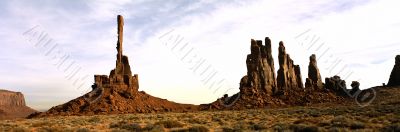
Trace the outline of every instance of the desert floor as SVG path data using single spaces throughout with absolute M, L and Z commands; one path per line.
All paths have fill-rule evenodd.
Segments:
M 61 117 L 54 117 L 31 119 L 26 119 L 4 120 L 0 121 L 0 131 L 77 131 L 81 132 L 88 131 L 194 131 L 192 132 L 201 131 L 265 131 L 400 131 L 400 88 L 376 89 L 377 96 L 373 103 L 365 107 L 360 107 L 355 103 L 351 103 L 340 105 L 324 105 L 303 106 L 284 108 L 259 109 L 235 111 L 205 111 L 185 113 L 171 113 L 137 114 L 113 115 L 79 116 Z

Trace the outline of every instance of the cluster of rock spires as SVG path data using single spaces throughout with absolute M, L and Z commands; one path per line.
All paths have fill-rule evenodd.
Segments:
M 52 108 L 46 112 L 42 113 L 37 113 L 30 115 L 30 118 L 35 117 L 62 115 L 82 115 L 105 114 L 134 113 L 172 112 L 184 112 L 197 110 L 197 106 L 189 104 L 181 104 L 169 101 L 165 99 L 158 98 L 147 94 L 143 91 L 138 91 L 139 88 L 138 75 L 132 75 L 131 69 L 128 61 L 128 57 L 122 54 L 123 38 L 123 23 L 124 25 L 123 17 L 119 15 L 118 17 L 118 31 L 117 52 L 116 68 L 111 71 L 109 76 L 105 75 L 95 75 L 94 78 L 95 83 L 92 86 L 92 91 L 82 96 L 61 105 Z
M 304 105 L 316 103 L 331 102 L 340 102 L 344 100 L 344 96 L 339 96 L 335 93 L 341 93 L 346 91 L 346 87 L 341 85 L 344 81 L 337 77 L 330 78 L 326 78 L 327 82 L 327 86 L 323 84 L 316 60 L 316 55 L 311 55 L 310 58 L 308 77 L 306 80 L 305 88 L 303 84 L 299 65 L 295 65 L 294 62 L 287 53 L 283 42 L 279 42 L 278 54 L 279 64 L 279 68 L 275 79 L 274 61 L 272 55 L 271 41 L 267 36 L 265 39 L 265 45 L 263 45 L 261 40 L 251 40 L 251 52 L 247 57 L 246 63 L 247 67 L 247 74 L 240 80 L 240 92 L 230 97 L 227 95 L 210 104 L 202 104 L 199 108 L 203 110 L 214 109 L 232 109 L 255 108 L 295 105 Z
M 24 96 L 22 93 L 18 92 L 14 92 L 0 89 L 0 119 L 4 119 L 21 118 L 25 117 L 35 112 L 37 112 L 31 108 L 27 106 L 26 107 Z

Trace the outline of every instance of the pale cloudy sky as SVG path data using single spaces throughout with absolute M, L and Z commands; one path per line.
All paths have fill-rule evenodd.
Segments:
M 271 38 L 274 58 L 277 62 L 278 41 L 283 41 L 288 52 L 297 64 L 301 65 L 303 78 L 307 76 L 308 57 L 315 52 L 320 58 L 319 65 L 323 78 L 337 74 L 345 76 L 349 86 L 352 80 L 359 80 L 362 88 L 380 85 L 387 81 L 394 62 L 394 56 L 400 52 L 400 15 L 400 2 L 396 0 L 362 0 L 346 1 L 342 0 L 308 1 L 285 0 L 277 1 L 270 0 L 234 1 L 230 0 L 224 1 L 211 0 L 199 1 L 195 0 L 187 1 L 135 1 L 123 0 L 115 1 L 63 0 L 41 0 L 35 1 L 25 0 L 17 1 L 5 0 L 0 2 L 0 88 L 24 92 L 28 106 L 42 110 L 66 102 L 79 96 L 90 88 L 94 74 L 108 74 L 115 64 L 116 47 L 116 17 L 119 13 L 125 17 L 124 40 L 124 54 L 128 55 L 134 73 L 139 74 L 140 89 L 152 95 L 177 102 L 198 104 L 212 102 L 225 93 L 232 94 L 238 92 L 239 81 L 246 73 L 245 59 L 250 50 L 250 38 L 263 40 L 267 36 Z M 79 74 L 83 87 L 79 88 L 63 69 L 56 65 L 53 57 L 45 53 L 50 49 L 36 46 L 30 35 L 22 34 L 31 29 L 46 33 L 60 52 L 68 56 L 74 67 L 80 67 Z M 202 62 L 198 69 L 194 68 L 197 62 Z M 181 41 L 174 47 L 176 38 Z

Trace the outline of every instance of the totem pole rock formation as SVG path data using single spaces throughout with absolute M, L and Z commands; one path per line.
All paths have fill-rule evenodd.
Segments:
M 117 49 L 117 53 L 116 68 L 111 71 L 109 76 L 105 75 L 96 75 L 94 76 L 95 80 L 95 83 L 93 87 L 94 89 L 99 88 L 111 88 L 118 89 L 118 91 L 128 93 L 131 95 L 133 95 L 138 92 L 139 84 L 138 79 L 138 75 L 136 74 L 135 73 L 133 77 L 132 74 L 127 56 L 123 55 L 123 28 L 124 22 L 123 17 L 119 15 L 117 18 L 118 24 L 118 34 Z
M 122 16 L 118 15 L 117 19 L 118 25 L 118 34 L 116 64 L 115 69 L 111 70 L 110 75 L 94 75 L 94 83 L 92 86 L 92 91 L 82 96 L 61 105 L 52 108 L 46 112 L 42 113 L 36 113 L 29 116 L 31 118 L 49 116 L 54 116 L 83 115 L 106 114 L 136 113 L 170 112 L 177 112 L 194 111 L 198 109 L 198 106 L 187 104 L 180 104 L 152 96 L 143 91 L 138 91 L 139 87 L 138 77 L 137 73 L 132 76 L 131 70 L 127 56 L 123 55 L 123 29 L 124 21 Z
M 286 50 L 284 45 L 282 41 L 280 42 L 279 43 L 279 50 L 278 48 L 279 54 L 278 56 L 279 60 L 279 68 L 277 78 L 277 85 L 279 93 L 284 93 L 288 90 L 295 89 L 303 88 L 303 83 L 301 79 L 300 67 L 298 65 L 294 65 L 293 61 L 290 57 L 290 55 L 286 53 Z
M 390 76 L 387 86 L 400 86 L 400 55 L 397 55 L 395 58 L 395 64 Z
M 313 54 L 310 56 L 310 60 L 308 68 L 308 79 L 307 77 L 305 86 L 306 88 L 319 89 L 323 89 L 324 85 L 323 85 L 320 73 L 317 65 L 316 56 L 317 55 Z
M 26 107 L 24 96 L 21 92 L 14 92 L 0 89 L 0 119 L 5 119 L 22 118 L 27 116 L 32 113 L 37 112 L 31 108 L 27 106 Z

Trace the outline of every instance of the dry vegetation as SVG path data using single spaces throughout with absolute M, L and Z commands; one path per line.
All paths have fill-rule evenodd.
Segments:
M 374 104 L 366 107 L 360 107 L 354 104 L 350 104 L 339 106 L 314 106 L 250 110 L 234 111 L 209 111 L 182 113 L 138 114 L 112 115 L 82 116 L 58 117 L 54 117 L 31 119 L 26 119 L 6 120 L 0 121 L 0 131 L 77 131 L 81 132 L 90 131 L 167 131 L 194 132 L 221 131 L 231 132 L 242 131 L 400 131 L 400 101 L 398 96 L 399 90 L 388 89 L 390 90 L 381 90 L 377 91 L 378 96 Z

